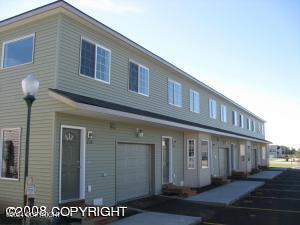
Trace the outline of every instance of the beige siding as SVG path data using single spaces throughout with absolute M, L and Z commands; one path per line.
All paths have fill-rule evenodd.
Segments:
M 141 53 L 134 49 L 127 46 L 113 37 L 90 26 L 86 26 L 68 17 L 64 16 L 61 25 L 61 30 L 60 57 L 59 72 L 57 83 L 57 88 L 79 94 L 122 104 L 126 101 L 126 105 L 133 107 L 158 113 L 198 123 L 228 130 L 255 137 L 264 138 L 261 134 L 250 131 L 232 125 L 232 120 L 231 113 L 233 109 L 243 114 L 245 119 L 244 124 L 246 124 L 247 113 L 230 103 L 209 91 L 196 85 L 191 81 Z M 107 84 L 79 75 L 80 49 L 80 44 L 82 36 L 98 43 L 103 46 L 110 49 L 112 57 L 111 66 L 111 83 Z M 149 84 L 149 97 L 144 96 L 128 91 L 128 61 L 131 59 L 138 62 L 148 67 L 150 71 Z M 169 105 L 167 97 L 167 83 L 168 77 L 182 83 L 183 103 L 182 108 Z M 189 111 L 189 89 L 191 88 L 199 92 L 201 101 L 200 114 L 193 113 Z M 208 108 L 208 98 L 214 98 L 217 102 L 217 120 L 209 119 Z M 220 121 L 220 103 L 227 105 L 228 124 Z
M 43 205 L 51 205 L 52 193 L 51 189 L 53 177 L 52 171 L 53 159 L 53 114 L 54 101 L 48 97 L 47 89 L 54 86 L 54 78 L 56 58 L 57 30 L 58 21 L 57 17 L 52 17 L 47 19 L 42 20 L 20 27 L 18 27 L 0 34 L 0 53 L 2 50 L 2 42 L 12 39 L 18 38 L 35 32 L 35 44 L 34 63 L 13 68 L 4 69 L 0 70 L 0 128 L 21 128 L 20 177 L 20 181 L 11 181 L 0 179 L 0 205 L 20 204 L 23 198 L 24 154 L 26 127 L 26 113 L 27 108 L 23 99 L 23 94 L 21 88 L 21 81 L 27 74 L 34 74 L 40 82 L 40 89 L 32 110 L 32 118 L 29 169 L 29 175 L 36 176 L 36 185 L 37 189 L 36 200 L 36 204 Z
M 162 136 L 170 136 L 176 139 L 176 142 L 173 151 L 173 170 L 175 178 L 174 181 L 178 186 L 183 179 L 183 132 L 166 129 L 162 128 L 150 127 L 143 125 L 133 125 L 116 122 L 115 125 L 115 129 L 110 128 L 110 122 L 99 119 L 95 119 L 84 117 L 74 116 L 60 113 L 56 115 L 55 132 L 55 165 L 56 171 L 54 175 L 55 179 L 55 188 L 54 203 L 56 204 L 58 201 L 59 179 L 58 180 L 59 169 L 60 130 L 62 125 L 68 125 L 85 127 L 87 131 L 93 131 L 93 143 L 86 143 L 86 198 L 87 202 L 91 202 L 95 198 L 103 197 L 105 205 L 113 205 L 115 202 L 115 175 L 116 161 L 115 159 L 116 143 L 120 142 L 131 143 L 141 143 L 155 145 L 155 193 L 160 193 L 161 187 L 161 140 Z M 142 138 L 137 138 L 135 134 L 137 128 L 143 129 L 144 137 Z M 92 185 L 92 192 L 87 192 L 87 185 Z M 102 176 L 103 172 L 107 174 L 107 176 Z

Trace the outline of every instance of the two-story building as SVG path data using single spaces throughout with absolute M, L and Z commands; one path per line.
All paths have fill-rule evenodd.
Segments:
M 266 148 L 268 143 L 265 139 L 264 120 L 230 99 L 146 49 L 80 11 L 64 1 L 58 1 L 0 22 L 1 67 L 0 72 L 0 122 L 1 136 L 0 159 L 0 206 L 21 205 L 23 198 L 25 136 L 26 132 L 26 105 L 22 98 L 21 82 L 28 74 L 32 74 L 40 81 L 40 88 L 32 110 L 29 168 L 29 175 L 34 176 L 36 184 L 35 204 L 51 206 L 70 201 L 82 200 L 112 205 L 126 200 L 160 193 L 162 184 L 169 183 L 194 187 L 198 187 L 210 184 L 211 176 L 229 176 L 232 171 L 248 171 L 260 165 L 266 165 L 268 159 Z

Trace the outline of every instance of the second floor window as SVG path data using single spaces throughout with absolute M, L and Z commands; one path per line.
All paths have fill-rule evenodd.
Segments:
M 244 117 L 241 113 L 239 116 L 239 122 L 241 123 L 239 123 L 241 128 L 244 128 Z
M 7 68 L 25 64 L 32 63 L 33 61 L 34 44 L 34 40 L 35 34 L 30 34 L 32 35 L 27 36 L 17 39 L 5 42 L 4 42 L 2 47 L 3 49 L 3 53 L 2 62 L 1 64 L 2 68 Z
M 247 129 L 250 130 L 251 130 L 251 121 L 248 117 L 247 119 Z
M 101 46 L 91 42 L 84 39 L 82 39 L 81 44 L 81 58 L 80 63 L 81 61 L 80 70 L 80 74 L 106 83 L 110 83 L 110 72 L 111 56 L 111 51 Z
M 216 101 L 212 99 L 209 99 L 209 112 L 210 118 L 215 119 L 217 118 L 217 108 Z
M 256 132 L 255 131 L 256 129 L 255 126 L 255 122 L 256 121 L 252 120 L 252 131 Z
M 221 121 L 226 123 L 227 121 L 227 107 L 225 105 L 221 105 Z
M 198 113 L 200 112 L 200 108 L 199 106 L 200 102 L 199 93 L 191 89 L 190 90 L 190 111 L 193 112 Z
M 134 62 L 130 61 L 129 64 L 129 90 L 146 96 L 149 96 L 149 69 L 144 66 Z
M 237 113 L 236 111 L 232 111 L 232 122 L 234 126 L 238 126 L 238 122 Z
M 174 81 L 169 79 L 168 82 L 168 103 L 172 105 L 174 105 L 180 107 L 182 106 L 182 88 L 180 83 Z

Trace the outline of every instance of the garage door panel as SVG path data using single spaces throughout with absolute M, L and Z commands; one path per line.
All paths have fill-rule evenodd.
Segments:
M 117 201 L 121 201 L 132 198 L 148 195 L 150 191 L 150 145 L 130 144 L 120 144 L 119 142 L 117 149 Z

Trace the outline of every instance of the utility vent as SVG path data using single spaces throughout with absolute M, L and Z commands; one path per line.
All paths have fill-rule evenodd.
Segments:
M 103 205 L 103 198 L 97 198 L 93 200 L 93 205 L 99 206 Z

